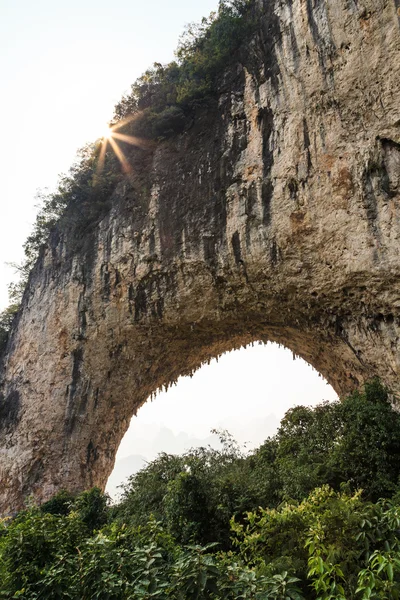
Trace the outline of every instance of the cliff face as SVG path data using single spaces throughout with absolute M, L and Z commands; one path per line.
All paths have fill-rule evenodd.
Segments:
M 154 390 L 199 367 L 203 361 L 257 339 L 281 342 L 313 365 L 342 395 L 376 374 L 397 394 L 399 390 L 400 282 L 400 0 L 308 0 L 265 0 L 258 5 L 259 32 L 242 52 L 240 63 L 224 77 L 216 106 L 199 112 L 188 132 L 158 145 L 154 152 L 134 154 L 132 175 L 116 191 L 111 212 L 73 255 L 63 239 L 53 239 L 34 269 L 21 314 L 4 359 L 0 408 L 0 510 L 4 513 L 18 509 L 28 493 L 43 501 L 60 488 L 76 490 L 99 484 L 103 488 L 112 469 L 117 448 L 133 414 Z

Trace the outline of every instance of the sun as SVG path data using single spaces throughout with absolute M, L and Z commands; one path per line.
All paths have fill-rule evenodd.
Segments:
M 106 140 L 110 140 L 111 139 L 113 134 L 112 129 L 108 126 L 110 125 L 106 125 L 104 128 L 102 138 Z
M 148 140 L 144 140 L 135 136 L 128 135 L 120 132 L 119 129 L 134 119 L 134 117 L 128 117 L 127 119 L 111 126 L 107 124 L 104 126 L 101 141 L 101 148 L 95 175 L 99 176 L 103 169 L 107 152 L 110 147 L 121 164 L 123 171 L 127 174 L 131 174 L 131 166 L 128 160 L 119 144 L 117 144 L 117 140 L 121 142 L 142 148 L 149 148 L 150 144 Z

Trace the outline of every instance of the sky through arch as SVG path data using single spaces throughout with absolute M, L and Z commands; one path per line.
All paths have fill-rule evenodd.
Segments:
M 324 401 L 337 400 L 337 394 L 321 375 L 301 358 L 295 358 L 290 350 L 274 344 L 255 344 L 244 349 L 230 352 L 202 367 L 191 377 L 180 377 L 176 386 L 158 393 L 155 398 L 147 401 L 132 419 L 131 424 L 120 445 L 114 470 L 110 477 L 107 489 L 114 498 L 118 493 L 117 487 L 131 474 L 139 469 L 148 461 L 154 459 L 159 452 L 180 453 L 193 446 L 212 444 L 218 448 L 218 437 L 211 434 L 211 429 L 227 429 L 240 444 L 245 444 L 249 450 L 258 446 L 268 437 L 275 433 L 283 416 L 288 409 L 296 405 L 314 406 Z

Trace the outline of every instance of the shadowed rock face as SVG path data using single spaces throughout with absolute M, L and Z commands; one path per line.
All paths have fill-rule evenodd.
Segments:
M 29 493 L 42 501 L 61 488 L 78 490 L 95 485 L 104 487 L 114 464 L 115 453 L 132 416 L 151 393 L 221 353 L 257 340 L 271 340 L 286 345 L 314 366 L 341 395 L 377 374 L 395 393 L 399 393 L 400 277 L 400 56 L 399 1 L 390 0 L 334 0 L 266 0 L 258 4 L 259 33 L 242 52 L 238 66 L 225 75 L 216 106 L 199 111 L 189 131 L 158 145 L 156 151 L 137 151 L 132 154 L 133 173 L 116 191 L 111 212 L 74 252 L 64 239 L 53 239 L 36 266 L 3 365 L 0 411 L 0 512 L 18 510 Z

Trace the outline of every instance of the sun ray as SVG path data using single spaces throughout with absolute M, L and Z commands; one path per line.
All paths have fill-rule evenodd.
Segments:
M 103 169 L 105 161 L 105 157 L 107 148 L 107 139 L 104 139 L 101 144 L 101 150 L 100 152 L 95 175 L 97 180 Z
M 112 131 L 111 137 L 115 138 L 132 145 L 135 146 L 142 148 L 148 148 L 151 144 L 151 142 L 147 140 L 133 136 L 128 135 L 119 133 L 115 131 Z
M 113 134 L 113 132 L 112 127 L 111 127 L 107 124 L 104 129 L 103 136 L 102 135 L 103 140 L 108 140 Z
M 124 172 L 128 174 L 131 173 L 131 167 L 124 153 L 120 147 L 116 142 L 116 139 L 134 146 L 144 149 L 148 149 L 152 147 L 153 143 L 149 140 L 133 136 L 118 132 L 117 129 L 119 129 L 136 118 L 139 114 L 135 114 L 113 125 L 107 125 L 105 129 L 104 134 L 101 139 L 101 148 L 97 164 L 95 176 L 95 185 L 104 167 L 108 143 L 110 145 L 121 164 Z
M 113 136 L 111 136 L 108 141 L 109 141 L 117 157 L 121 164 L 124 171 L 124 172 L 129 174 L 131 172 L 131 168 L 124 154 L 113 138 Z
M 135 120 L 141 114 L 139 113 L 135 113 L 119 121 L 111 126 L 110 129 L 114 132 L 117 130 L 121 129 L 121 128 Z

